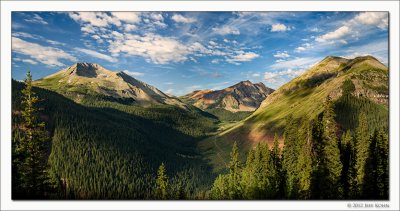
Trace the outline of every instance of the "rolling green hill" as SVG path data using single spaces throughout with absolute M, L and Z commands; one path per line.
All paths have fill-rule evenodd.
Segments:
M 352 59 L 328 56 L 303 74 L 284 85 L 267 97 L 256 111 L 244 120 L 215 136 L 202 141 L 199 145 L 210 162 L 215 167 L 216 171 L 221 170 L 225 167 L 224 161 L 228 160 L 230 151 L 234 142 L 238 143 L 242 155 L 257 142 L 266 142 L 271 145 L 275 133 L 282 136 L 286 118 L 290 115 L 304 123 L 316 118 L 323 110 L 323 103 L 329 95 L 335 105 L 336 120 L 342 132 L 348 129 L 354 131 L 358 124 L 358 116 L 361 111 L 366 112 L 368 121 L 371 131 L 377 127 L 383 127 L 388 128 L 388 95 L 389 91 L 388 76 L 388 68 L 372 56 L 359 57 Z

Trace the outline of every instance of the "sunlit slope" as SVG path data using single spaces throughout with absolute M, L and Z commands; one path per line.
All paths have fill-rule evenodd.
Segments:
M 250 116 L 233 127 L 221 133 L 215 137 L 203 141 L 200 146 L 208 157 L 212 164 L 218 168 L 223 164 L 219 157 L 228 160 L 230 148 L 235 141 L 240 145 L 239 149 L 244 153 L 256 143 L 262 141 L 272 143 L 275 132 L 281 136 L 285 125 L 285 119 L 290 115 L 304 123 L 316 118 L 323 110 L 323 104 L 329 95 L 335 105 L 336 119 L 340 130 L 353 129 L 357 126 L 358 114 L 362 111 L 366 111 L 370 127 L 387 126 L 388 114 L 388 68 L 372 56 L 359 57 L 352 59 L 347 59 L 331 56 L 327 57 L 300 76 L 292 80 L 275 91 L 264 100 L 259 108 Z M 346 80 L 353 88 L 345 95 L 343 94 Z

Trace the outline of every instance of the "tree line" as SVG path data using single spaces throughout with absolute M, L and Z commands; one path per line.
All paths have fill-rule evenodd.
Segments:
M 357 127 L 355 132 L 347 131 L 338 138 L 338 131 L 332 102 L 328 98 L 323 112 L 312 122 L 299 127 L 300 123 L 291 117 L 287 118 L 284 133 L 284 147 L 280 149 L 277 135 L 270 150 L 266 143 L 258 143 L 254 149 L 250 149 L 245 163 L 239 162 L 239 154 L 236 142 L 233 146 L 229 166 L 229 173 L 220 175 L 215 180 L 210 192 L 210 199 L 388 199 L 389 189 L 389 169 L 388 159 L 389 153 L 388 136 L 384 129 L 374 129 L 372 133 L 369 129 L 365 112 L 360 114 Z

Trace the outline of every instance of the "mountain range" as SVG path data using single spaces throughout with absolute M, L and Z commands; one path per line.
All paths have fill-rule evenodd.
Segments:
M 192 194 L 188 198 L 201 198 L 201 191 L 208 189 L 218 174 L 225 171 L 233 144 L 236 142 L 243 162 L 248 149 L 253 149 L 258 142 L 271 143 L 275 135 L 280 139 L 280 146 L 284 145 L 283 139 L 286 120 L 291 117 L 297 121 L 299 127 L 317 118 L 324 110 L 324 102 L 331 100 L 339 130 L 338 136 L 348 130 L 354 133 L 361 112 L 365 113 L 371 130 L 378 127 L 388 128 L 389 76 L 388 68 L 372 56 L 357 57 L 353 59 L 329 56 L 276 90 L 267 87 L 263 84 L 243 81 L 221 90 L 198 90 L 178 98 L 164 93 L 160 90 L 123 72 L 113 72 L 93 63 L 78 63 L 34 82 L 34 92 L 43 100 L 38 104 L 44 109 L 39 111 L 51 137 L 49 164 L 53 173 L 60 179 L 69 198 L 84 199 L 144 199 L 151 198 L 158 165 L 165 163 L 171 178 L 170 189 L 179 192 L 182 180 L 186 184 L 184 192 Z M 21 119 L 21 94 L 24 84 L 13 81 L 13 121 L 16 125 Z
M 252 111 L 256 110 L 264 99 L 275 90 L 267 87 L 262 83 L 258 83 L 254 84 L 247 80 L 246 80 L 224 89 L 220 90 L 197 90 L 180 98 L 185 101 L 190 103 L 199 108 L 204 110 L 208 109 L 217 108 L 221 108 L 232 112 L 243 111 Z

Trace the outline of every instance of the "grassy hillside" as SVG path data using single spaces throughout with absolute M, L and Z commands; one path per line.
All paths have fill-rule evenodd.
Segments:
M 300 122 L 307 123 L 311 120 L 316 118 L 323 110 L 323 104 L 328 96 L 332 99 L 335 104 L 336 119 L 342 132 L 348 129 L 353 131 L 358 124 L 358 117 L 361 111 L 366 113 L 371 131 L 377 127 L 383 126 L 388 128 L 388 69 L 375 58 L 368 56 L 366 57 L 360 57 L 350 60 L 338 57 L 328 57 L 308 70 L 302 75 L 296 78 L 284 85 L 269 96 L 254 113 L 244 120 L 214 137 L 206 139 L 199 144 L 200 148 L 204 150 L 204 155 L 209 159 L 211 164 L 217 169 L 221 169 L 224 165 L 223 161 L 228 159 L 230 150 L 235 140 L 239 145 L 239 149 L 243 154 L 256 143 L 261 142 L 266 142 L 271 145 L 275 133 L 282 136 L 286 118 L 291 114 L 295 120 L 301 120 Z M 347 86 L 350 81 L 352 89 L 349 91 Z
M 86 99 L 84 105 L 78 104 L 54 92 L 38 88 L 33 89 L 42 100 L 39 106 L 43 108 L 41 116 L 51 134 L 51 151 L 48 162 L 53 176 L 63 188 L 60 198 L 93 199 L 150 199 L 154 197 L 154 185 L 157 168 L 163 161 L 166 165 L 167 173 L 171 180 L 177 182 L 170 185 L 172 189 L 176 188 L 179 181 L 187 181 L 184 188 L 189 197 L 193 198 L 202 190 L 207 189 L 214 178 L 209 166 L 201 158 L 196 145 L 197 140 L 214 131 L 214 119 L 203 116 L 201 112 L 195 113 L 171 106 L 157 106 L 146 108 L 125 105 L 110 101 L 100 101 Z M 20 120 L 20 101 L 23 84 L 13 80 L 12 86 L 13 108 L 13 122 L 15 127 Z

